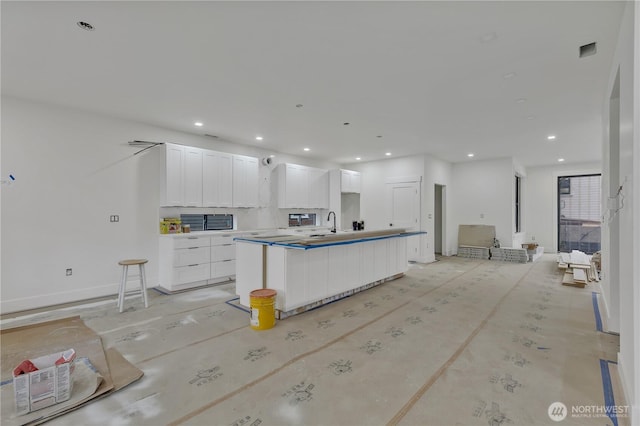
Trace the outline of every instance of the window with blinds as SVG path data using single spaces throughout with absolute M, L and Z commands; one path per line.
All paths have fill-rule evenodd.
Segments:
M 562 252 L 570 252 L 575 249 L 590 254 L 600 250 L 601 242 L 601 175 L 562 176 L 558 178 L 558 250 Z

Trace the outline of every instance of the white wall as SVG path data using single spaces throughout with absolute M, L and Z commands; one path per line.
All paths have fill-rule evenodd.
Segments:
M 598 174 L 602 172 L 601 163 L 581 163 L 567 165 L 561 164 L 550 166 L 528 168 L 525 180 L 524 198 L 526 222 L 526 235 L 525 240 L 537 242 L 548 253 L 557 253 L 557 177 L 571 175 Z
M 455 194 L 452 198 L 452 216 L 455 247 L 457 252 L 458 225 L 462 224 L 471 225 L 475 224 L 494 225 L 496 229 L 496 237 L 505 248 L 511 246 L 514 235 L 514 189 L 515 171 L 514 164 L 511 158 L 492 160 L 472 160 L 462 163 L 453 164 L 453 186 Z
M 132 155 L 141 148 L 128 146 L 128 141 L 139 140 L 177 143 L 262 158 L 271 153 L 260 149 L 99 115 L 7 97 L 2 97 L 2 144 L 1 167 L 3 175 L 13 174 L 17 179 L 13 184 L 2 186 L 1 221 L 2 234 L 1 307 L 2 313 L 103 296 L 116 293 L 121 271 L 117 260 L 133 257 L 149 258 L 148 277 L 150 286 L 157 284 L 159 216 L 159 167 L 153 159 L 158 153 L 159 147 L 139 155 Z M 286 226 L 287 211 L 277 209 L 270 201 L 271 175 L 274 165 L 260 167 L 260 200 L 265 206 L 259 209 L 237 209 L 229 210 L 237 215 L 240 229 Z M 316 167 L 337 168 L 337 164 L 309 160 L 276 153 L 275 163 L 292 162 Z M 119 223 L 110 223 L 108 217 L 114 213 L 120 216 Z M 73 268 L 73 276 L 64 275 L 67 268 Z M 320 216 L 326 225 L 326 214 Z M 210 209 L 219 213 L 224 209 Z
M 409 157 L 395 158 L 372 162 L 348 164 L 345 168 L 360 171 L 362 175 L 361 216 L 364 220 L 368 229 L 378 229 L 388 227 L 387 207 L 385 197 L 379 194 L 385 194 L 385 183 L 387 179 L 396 177 L 417 176 L 422 176 L 421 213 L 421 230 L 428 233 L 420 240 L 420 260 L 424 262 L 431 262 L 435 260 L 433 236 L 434 188 L 435 183 L 447 186 L 447 198 L 450 194 L 452 184 L 451 175 L 451 164 L 426 155 L 418 155 Z M 449 218 L 451 209 L 447 208 L 446 226 L 453 223 Z M 448 241 L 445 248 L 451 255 L 452 249 L 452 244 Z M 448 231 L 446 238 L 450 240 L 451 231 Z
M 632 406 L 631 424 L 640 424 L 640 261 L 640 155 L 640 42 L 640 8 L 636 2 L 627 2 L 615 55 L 610 74 L 609 83 L 603 104 L 604 133 L 603 154 L 603 199 L 615 196 L 620 185 L 624 204 L 618 212 L 606 211 L 603 232 L 603 288 L 610 287 L 603 294 L 607 307 L 608 324 L 615 328 L 619 323 L 620 341 L 620 351 L 618 355 L 618 367 L 628 403 Z M 610 111 L 614 111 L 613 117 L 619 116 L 619 122 L 610 121 Z M 620 93 L 619 101 L 611 101 L 612 93 Z M 619 139 L 619 152 L 611 141 Z M 619 87 L 614 83 L 619 70 Z
M 344 168 L 362 172 L 361 206 L 360 210 L 361 217 L 365 222 L 366 229 L 384 229 L 389 227 L 385 194 L 386 179 L 394 177 L 417 176 L 423 176 L 424 172 L 423 156 L 419 155 L 410 157 L 394 158 L 386 160 L 346 165 Z

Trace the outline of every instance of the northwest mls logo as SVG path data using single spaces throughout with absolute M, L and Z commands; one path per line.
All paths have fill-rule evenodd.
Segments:
M 560 422 L 566 418 L 568 413 L 567 407 L 561 402 L 553 402 L 548 409 L 548 415 L 550 419 L 556 422 Z
M 548 415 L 550 419 L 556 422 L 560 422 L 570 415 L 573 418 L 615 418 L 628 417 L 629 410 L 629 406 L 625 405 L 572 405 L 570 411 L 568 410 L 566 405 L 561 402 L 553 402 L 548 408 Z

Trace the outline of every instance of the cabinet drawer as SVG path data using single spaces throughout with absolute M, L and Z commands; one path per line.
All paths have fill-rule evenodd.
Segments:
M 211 243 L 211 237 L 207 236 L 192 236 L 188 237 L 176 238 L 174 241 L 174 248 L 177 249 L 196 247 L 209 247 Z
M 174 260 L 173 265 L 174 267 L 183 266 L 193 265 L 197 264 L 210 263 L 210 247 L 196 247 L 194 248 L 186 248 L 174 250 Z
M 229 244 L 216 246 L 211 247 L 211 262 L 214 262 L 226 260 L 234 260 L 236 256 L 235 253 L 235 244 Z
M 214 246 L 232 244 L 234 244 L 233 237 L 234 239 L 234 235 L 230 234 L 222 234 L 224 235 L 215 236 L 211 237 L 211 245 Z
M 177 267 L 173 269 L 173 278 L 172 285 L 178 285 L 186 283 L 207 280 L 210 278 L 210 263 L 206 263 L 197 265 Z
M 211 274 L 212 278 L 215 278 L 227 276 L 231 276 L 235 275 L 235 268 L 236 264 L 235 260 L 226 260 L 228 261 L 223 261 L 211 263 Z

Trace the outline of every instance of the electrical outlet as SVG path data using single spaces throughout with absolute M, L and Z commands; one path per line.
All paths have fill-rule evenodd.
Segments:
M 533 236 L 531 237 L 532 241 L 535 241 L 535 236 Z
M 72 268 L 67 268 L 66 271 L 66 276 L 71 276 L 72 274 Z
M 119 222 L 119 215 L 111 215 L 110 218 L 110 222 Z
M 480 216 L 480 218 L 484 218 L 484 213 L 481 213 Z

